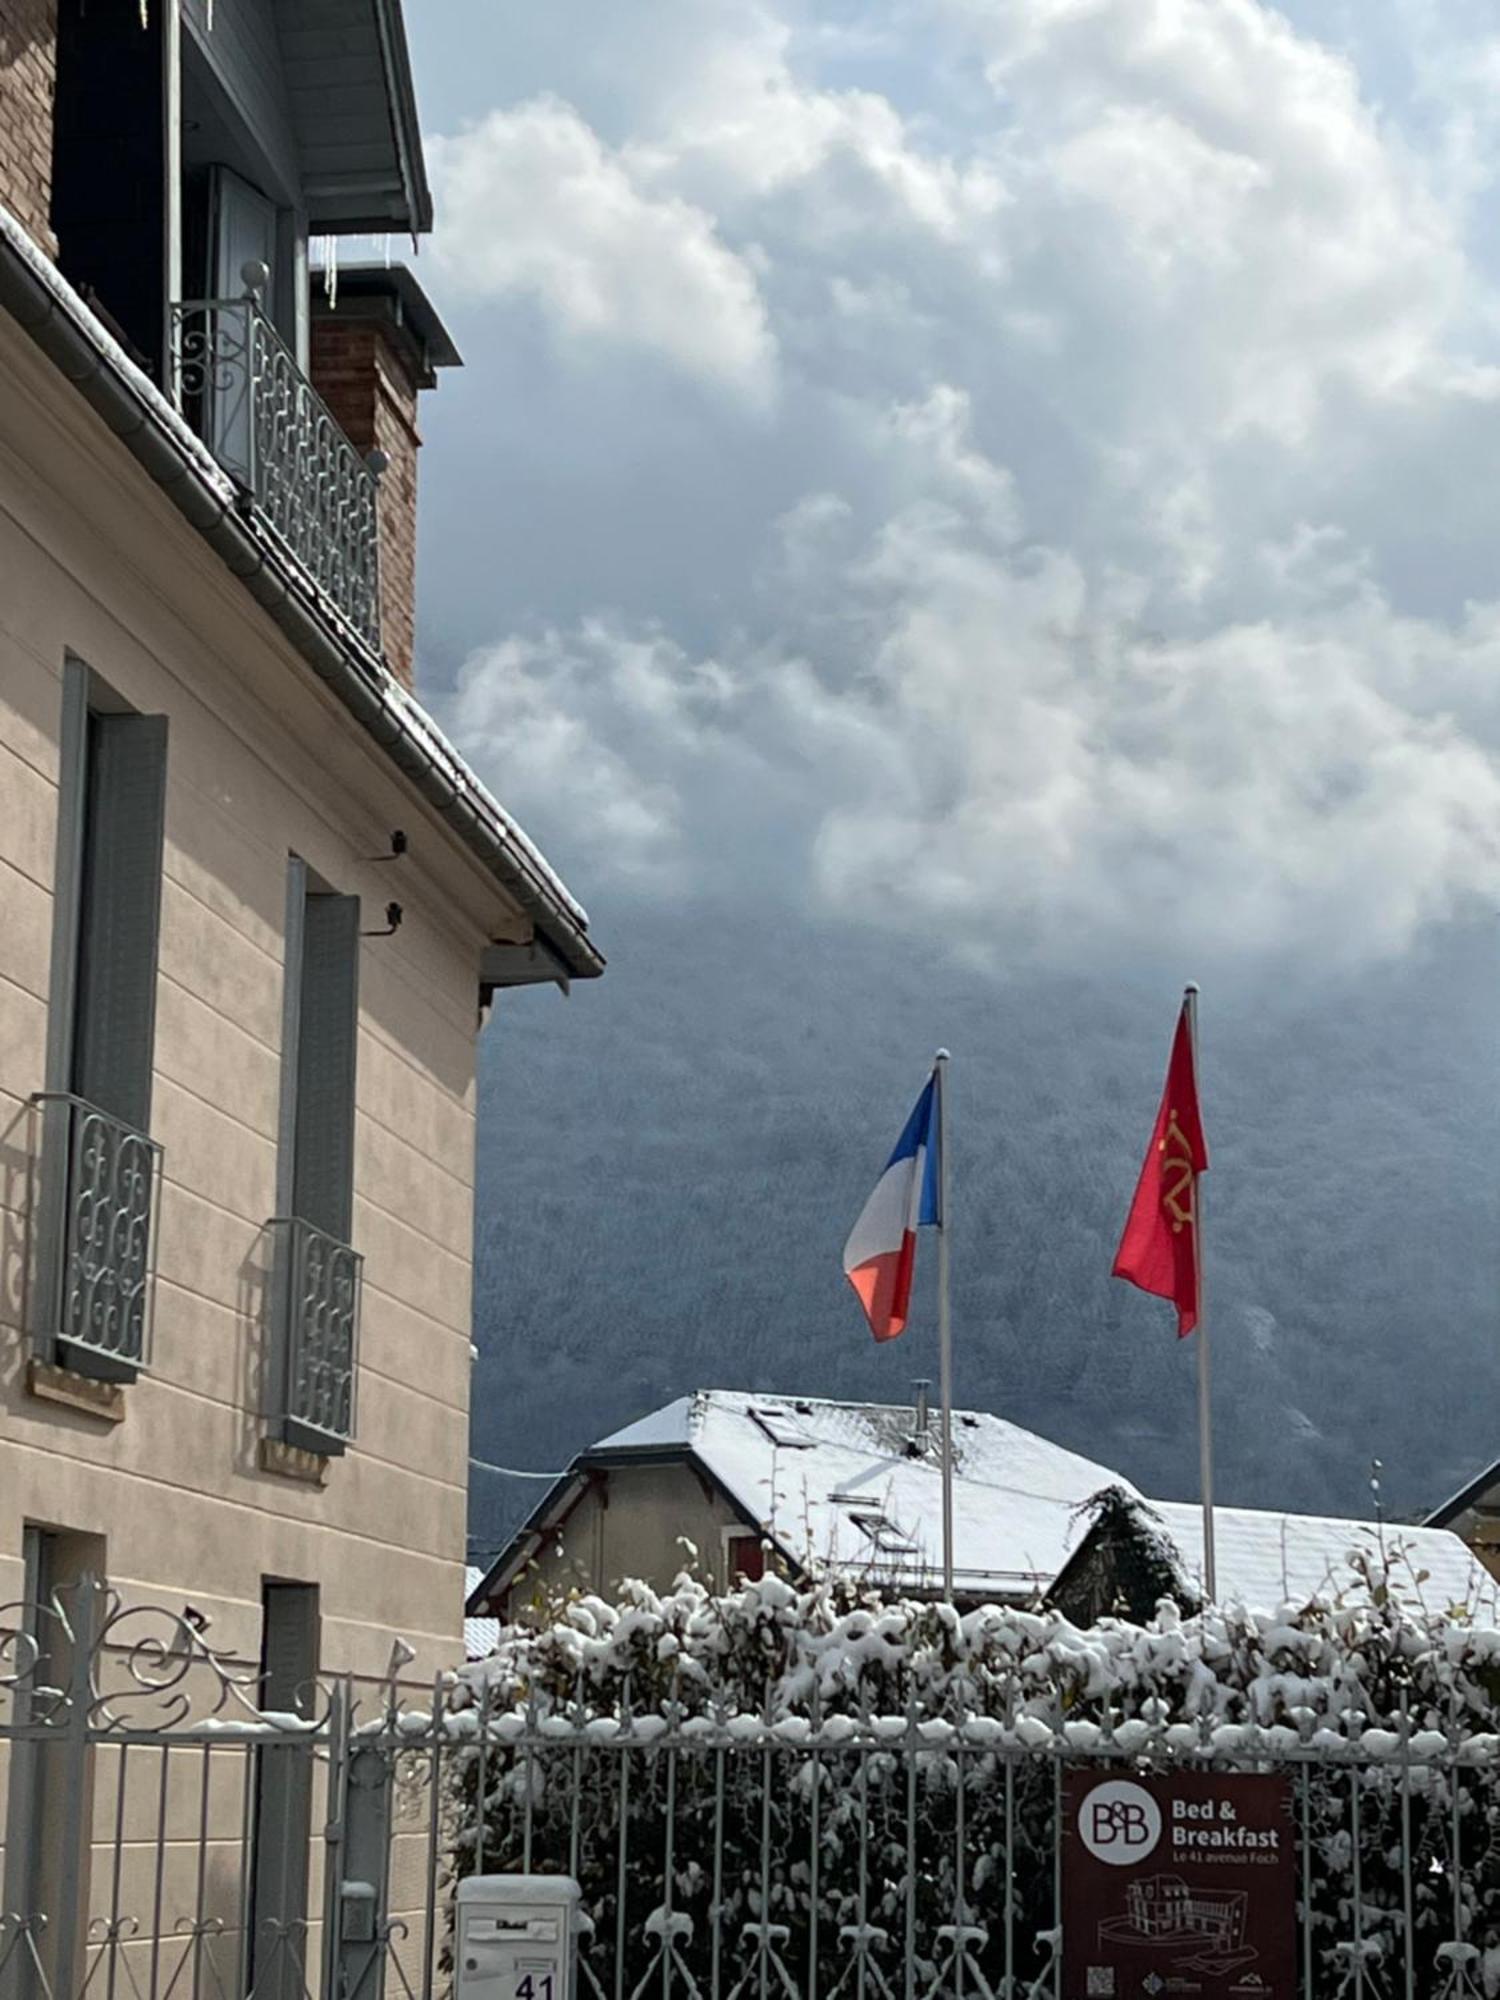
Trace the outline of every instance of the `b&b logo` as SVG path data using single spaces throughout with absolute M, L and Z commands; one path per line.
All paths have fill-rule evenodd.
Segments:
M 1162 1824 L 1161 1810 L 1152 1795 L 1139 1785 L 1125 1780 L 1113 1780 L 1095 1787 L 1083 1800 L 1080 1812 L 1080 1832 L 1085 1846 L 1096 1859 L 1109 1864 L 1123 1866 L 1143 1861 L 1152 1854 L 1161 1836 Z

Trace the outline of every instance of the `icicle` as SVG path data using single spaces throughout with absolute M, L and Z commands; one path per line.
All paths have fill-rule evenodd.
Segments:
M 323 253 L 324 261 L 323 268 L 325 297 L 330 309 L 336 309 L 338 284 L 338 238 L 332 234 L 324 238 Z
M 213 32 L 215 15 L 215 0 L 206 0 L 206 25 L 209 32 Z
M 141 30 L 145 31 L 149 29 L 149 0 L 139 0 L 139 18 Z
M 391 247 L 391 234 L 387 231 L 383 238 L 383 261 L 384 267 L 388 272 L 391 267 L 392 258 Z

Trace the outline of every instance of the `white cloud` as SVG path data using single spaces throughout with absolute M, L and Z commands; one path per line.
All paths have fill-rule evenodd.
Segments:
M 1453 134 L 1402 128 L 1352 63 L 1256 0 L 943 0 L 918 38 L 909 12 L 872 0 L 867 48 L 758 0 L 654 0 L 642 51 L 622 25 L 609 47 L 631 115 L 607 147 L 567 105 L 524 103 L 445 143 L 438 156 L 449 210 L 481 248 L 474 284 L 541 297 L 569 337 L 642 345 L 759 395 L 774 366 L 777 402 L 752 447 L 705 422 L 699 461 L 678 452 L 647 507 L 674 524 L 644 556 L 658 585 L 653 616 L 625 615 L 589 592 L 587 551 L 570 613 L 525 606 L 465 666 L 451 718 L 468 750 L 558 850 L 670 887 L 772 882 L 839 914 L 1070 960 L 1144 936 L 1197 950 L 1388 954 L 1500 888 L 1500 614 L 1472 487 L 1500 450 L 1491 289 L 1464 235 L 1474 159 L 1458 174 Z M 680 528 L 728 487 L 747 493 L 721 548 Z
M 1064 552 L 1011 543 L 1015 524 L 994 512 L 1003 477 L 972 450 L 950 391 L 892 419 L 905 444 L 918 437 L 941 473 L 955 460 L 968 468 L 968 504 L 913 502 L 815 581 L 782 567 L 779 644 L 696 663 L 670 643 L 603 624 L 531 646 L 519 705 L 514 645 L 469 662 L 455 718 L 465 743 L 533 814 L 551 810 L 558 773 L 525 749 L 534 723 L 558 710 L 581 732 L 580 781 L 564 798 L 593 859 L 706 874 L 740 862 L 732 831 L 757 798 L 786 833 L 786 789 L 801 774 L 795 839 L 780 849 L 789 893 L 807 853 L 823 907 L 910 929 L 936 921 L 973 941 L 1018 939 L 1050 959 L 1074 959 L 1137 936 L 1206 952 L 1296 946 L 1347 958 L 1403 950 L 1416 931 L 1500 890 L 1500 717 L 1489 685 L 1500 687 L 1500 606 L 1472 611 L 1459 629 L 1402 618 L 1316 536 L 1267 557 L 1268 569 L 1298 574 L 1302 604 L 1277 620 L 1234 623 L 1176 642 L 1146 638 L 1134 624 L 1131 579 L 1090 573 Z M 866 670 L 845 686 L 829 685 L 799 647 L 831 591 L 868 646 Z M 782 527 L 793 543 L 844 525 L 847 513 L 826 496 L 811 496 Z M 653 791 L 657 809 L 622 847 L 616 795 L 627 802 Z M 1309 577 L 1326 559 L 1324 603 Z M 782 844 L 768 823 L 762 856 Z
M 1347 380 L 1376 393 L 1410 391 L 1433 369 L 1464 296 L 1465 272 L 1458 234 L 1415 155 L 1365 101 L 1353 66 L 1258 0 L 1041 0 L 999 10 L 975 0 L 949 0 L 988 57 L 988 74 L 1012 121 L 1006 144 L 1016 171 L 1037 182 L 1031 213 L 1065 233 L 1072 254 L 1102 269 L 1112 263 L 1140 317 L 1135 341 L 1172 341 L 1193 417 L 1222 429 L 1254 424 L 1293 440 L 1304 438 L 1330 380 Z
M 475 296 L 534 296 L 568 335 L 653 348 L 681 368 L 763 400 L 771 392 L 775 345 L 751 268 L 723 244 L 708 213 L 673 194 L 643 192 L 623 158 L 609 150 L 570 105 L 545 98 L 491 114 L 478 125 L 432 144 L 430 157 L 444 215 L 438 253 L 448 285 Z

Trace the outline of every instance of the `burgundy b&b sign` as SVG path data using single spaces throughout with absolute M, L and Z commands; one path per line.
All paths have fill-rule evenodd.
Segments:
M 1296 1962 L 1295 1855 L 1290 1781 L 1281 1777 L 1185 1772 L 1166 1777 L 1128 1777 L 1106 1770 L 1068 1773 L 1064 1788 L 1063 2000 L 1295 2000 Z

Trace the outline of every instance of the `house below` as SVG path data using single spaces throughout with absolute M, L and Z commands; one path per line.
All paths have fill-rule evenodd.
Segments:
M 583 1452 L 546 1495 L 489 1570 L 469 1587 L 469 1621 L 523 1622 L 570 1589 L 609 1595 L 628 1577 L 665 1591 L 686 1566 L 720 1589 L 760 1577 L 769 1558 L 795 1575 L 829 1571 L 901 1596 L 940 1594 L 942 1493 L 939 1425 L 924 1401 L 894 1407 L 707 1389 L 672 1402 Z M 1147 1501 L 1117 1473 L 989 1413 L 957 1410 L 954 1414 L 955 1599 L 961 1605 L 1054 1602 L 1079 1624 L 1116 1612 L 1148 1618 L 1163 1594 L 1194 1610 L 1202 1599 L 1202 1521 L 1197 1506 Z M 1490 1583 L 1458 1536 L 1439 1527 L 1377 1527 L 1368 1522 L 1236 1508 L 1216 1509 L 1216 1557 L 1220 1600 L 1263 1608 L 1363 1592 L 1362 1562 L 1379 1571 L 1389 1557 L 1396 1586 L 1436 1609 L 1481 1601 Z M 475 1627 L 471 1649 L 489 1638 Z
M 1475 1557 L 1491 1575 L 1500 1578 L 1500 1462 L 1495 1462 L 1481 1472 L 1428 1516 L 1425 1525 L 1430 1528 L 1451 1530 L 1463 1540 Z
M 826 1566 L 898 1593 L 937 1594 L 942 1571 L 940 1424 L 924 1405 L 872 1405 L 708 1389 L 679 1399 L 584 1451 L 542 1501 L 469 1598 L 469 1615 L 514 1619 L 568 1587 L 603 1592 L 630 1576 L 664 1589 L 691 1562 L 719 1587 L 761 1576 L 768 1552 L 796 1573 Z M 1087 1524 L 1078 1511 L 1100 1488 L 1121 1483 L 1117 1473 L 995 1416 L 968 1410 L 953 1413 L 955 1594 L 960 1603 L 1036 1601 L 1046 1592 Z
M 1384 1580 L 1399 1598 L 1438 1612 L 1495 1604 L 1494 1584 L 1459 1537 L 1446 1529 L 1230 1507 L 1215 1507 L 1215 1565 L 1219 1602 L 1263 1609 L 1320 1598 L 1350 1601 Z M 1144 1505 L 1121 1489 L 1099 1497 L 1092 1520 L 1049 1592 L 1053 1602 L 1079 1625 L 1118 1613 L 1140 1621 L 1150 1616 L 1161 1596 L 1170 1595 L 1186 1610 L 1196 1610 L 1203 1601 L 1203 1519 L 1198 1505 L 1152 1501 Z

